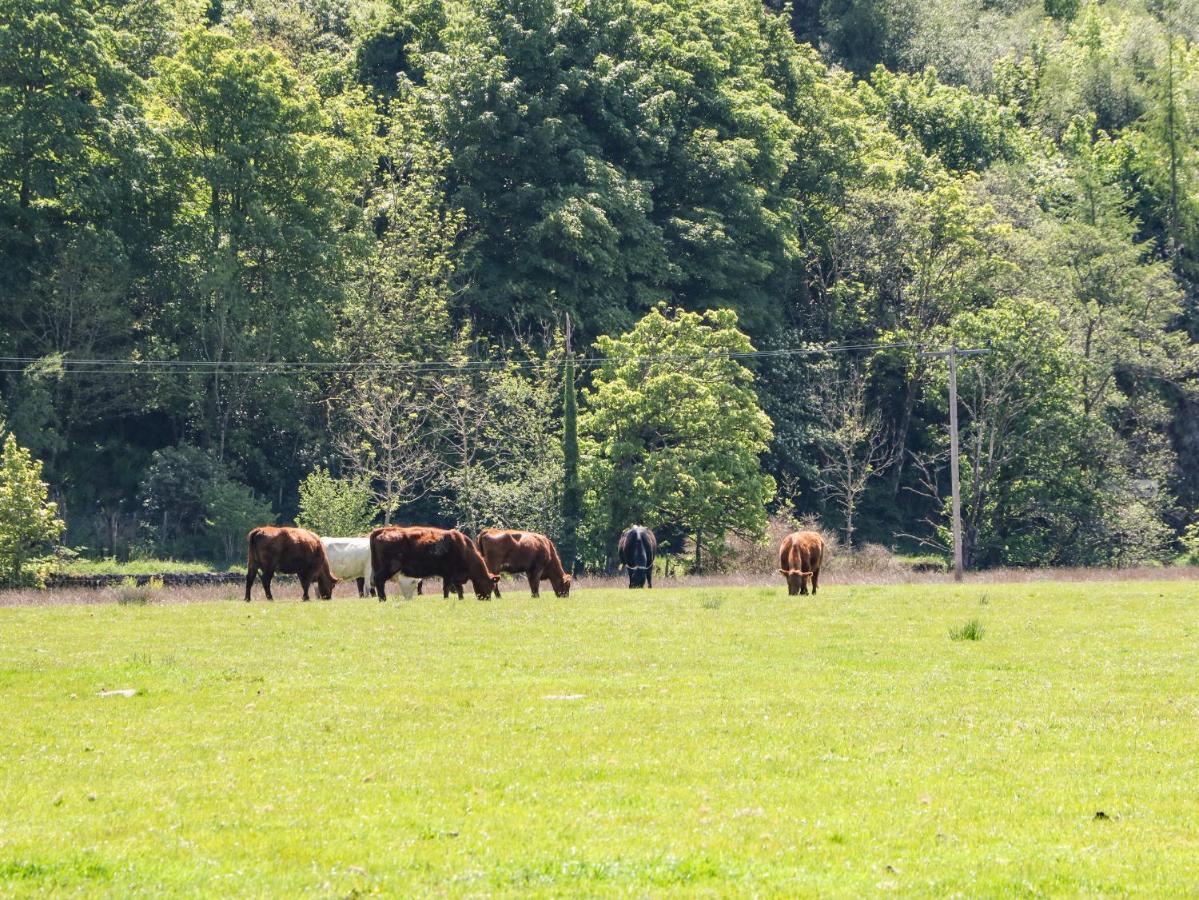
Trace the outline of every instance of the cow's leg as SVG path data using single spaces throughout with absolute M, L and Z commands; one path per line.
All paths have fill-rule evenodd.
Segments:
M 365 590 L 366 580 L 363 576 L 356 579 L 358 594 L 360 598 L 366 596 Z
M 443 577 L 443 599 L 448 599 L 450 595 L 450 582 L 448 577 Z
M 464 586 L 465 582 L 458 582 L 455 586 L 458 599 L 460 600 L 464 599 Z
M 309 591 L 311 580 L 305 573 L 299 576 L 302 589 L 302 600 L 306 602 L 310 600 Z
M 539 597 L 539 588 L 542 577 L 541 570 L 534 568 L 527 571 L 527 576 L 530 588 L 531 596 L 535 598 Z
M 380 602 L 386 602 L 386 596 L 385 583 L 387 579 L 386 571 L 377 570 L 372 572 L 373 581 L 375 590 L 375 594 Z
M 812 592 L 813 596 L 817 593 L 819 569 L 814 567 L 812 570 L 811 583 L 812 581 Z
M 251 598 L 251 591 L 254 581 L 257 576 L 258 572 L 256 565 L 250 564 L 248 567 L 245 590 L 245 602 L 250 602 Z
M 262 585 L 268 601 L 273 601 L 273 595 L 271 591 L 271 583 L 274 574 L 273 570 L 264 568 L 260 574 Z
M 653 568 L 651 563 L 648 567 L 645 574 L 647 588 L 652 588 L 652 572 Z

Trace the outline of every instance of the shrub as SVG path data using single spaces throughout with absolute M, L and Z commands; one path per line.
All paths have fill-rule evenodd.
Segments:
M 0 457 L 0 579 L 17 585 L 44 576 L 44 566 L 39 567 L 39 574 L 35 576 L 31 571 L 34 553 L 58 540 L 65 526 L 57 514 L 57 504 L 48 500 L 48 485 L 41 480 L 42 462 L 32 458 L 29 451 L 17 444 L 15 437 L 10 434 L 5 441 Z
M 1182 539 L 1182 543 L 1184 548 L 1184 563 L 1192 565 L 1199 565 L 1199 519 L 1185 528 Z
M 335 479 L 326 468 L 318 468 L 308 475 L 299 486 L 299 512 L 296 519 L 297 525 L 323 536 L 356 536 L 370 530 L 377 513 L 369 483 L 364 479 Z
M 118 604 L 125 605 L 145 605 L 153 601 L 163 587 L 163 581 L 159 578 L 150 578 L 145 584 L 140 584 L 132 577 L 126 577 L 116 591 Z

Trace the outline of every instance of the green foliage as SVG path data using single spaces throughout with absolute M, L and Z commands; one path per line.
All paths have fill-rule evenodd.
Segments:
M 235 559 L 245 549 L 244 543 L 247 533 L 255 527 L 274 522 L 274 516 L 270 503 L 256 496 L 250 488 L 228 477 L 219 477 L 204 490 L 205 515 L 204 523 L 210 545 L 225 560 Z
M 562 533 L 563 444 L 556 413 L 560 384 L 551 373 L 527 374 L 515 365 L 504 370 L 488 373 L 483 384 L 468 374 L 448 376 L 442 387 L 438 415 L 443 436 L 441 448 L 446 510 L 472 534 L 484 527 L 525 528 L 547 534 L 557 542 Z
M 270 505 L 232 477 L 225 468 L 208 453 L 196 447 L 182 445 L 155 452 L 139 490 L 139 518 L 142 534 L 156 551 L 186 558 L 234 558 L 240 553 L 245 535 L 251 528 L 275 520 Z
M 49 500 L 48 486 L 41 479 L 43 463 L 32 458 L 29 451 L 17 444 L 16 437 L 10 434 L 5 439 L 0 459 L 0 579 L 9 584 L 21 584 L 27 577 L 27 567 L 35 553 L 49 548 L 62 534 L 65 524 L 58 516 L 57 504 Z
M 981 96 L 969 90 L 939 83 L 935 70 L 927 69 L 919 77 L 893 73 L 880 66 L 871 75 L 868 90 L 864 85 L 862 91 L 866 107 L 877 112 L 898 135 L 918 141 L 924 153 L 937 159 L 953 172 L 980 171 L 996 160 L 1014 161 L 1028 152 L 1021 145 L 1024 139 L 1012 112 L 991 97 Z
M 611 559 L 619 532 L 632 523 L 675 526 L 693 538 L 696 569 L 702 569 L 704 542 L 719 548 L 727 531 L 757 536 L 766 525 L 765 504 L 774 496 L 774 479 L 761 471 L 760 455 L 767 450 L 772 424 L 759 407 L 750 370 L 728 354 L 745 353 L 752 347 L 731 310 L 714 310 L 699 314 L 656 306 L 626 336 L 599 338 L 596 349 L 605 360 L 584 396 L 584 409 L 579 420 L 589 559 Z
M 296 524 L 319 535 L 340 537 L 361 535 L 370 530 L 377 514 L 377 510 L 370 487 L 363 479 L 335 478 L 323 466 L 309 474 L 299 486 L 299 511 L 296 517 Z
M 1182 541 L 1186 562 L 1192 565 L 1199 565 L 1199 520 L 1188 525 L 1184 530 Z
M 326 459 L 369 479 L 385 515 L 543 527 L 604 564 L 620 511 L 589 482 L 584 522 L 569 473 L 595 470 L 572 450 L 571 397 L 557 377 L 507 372 L 493 384 L 465 362 L 472 357 L 558 363 L 557 338 L 545 326 L 570 311 L 581 358 L 598 335 L 621 335 L 660 301 L 695 312 L 730 308 L 756 348 L 887 342 L 922 345 L 947 339 L 958 321 L 982 334 L 1021 308 L 1056 317 L 1049 351 L 1065 405 L 1033 406 L 980 511 L 976 564 L 1158 560 L 1177 539 L 1180 511 L 1199 504 L 1199 417 L 1194 416 L 1199 283 L 1199 59 L 1193 3 L 942 0 L 664 0 L 413 0 L 138 0 L 9 0 L 0 5 L 0 318 L 0 400 L 17 441 L 45 463 L 42 476 L 66 512 L 68 542 L 123 556 L 137 532 L 167 553 L 225 555 L 244 521 L 269 514 L 258 495 L 291 517 L 300 480 Z M 904 347 L 863 360 L 865 413 L 895 440 L 899 460 L 864 489 L 852 521 L 862 541 L 936 541 L 947 487 L 937 455 L 946 423 L 939 362 Z M 754 389 L 774 425 L 764 466 L 802 513 L 833 516 L 811 386 L 842 378 L 813 355 L 756 359 Z M 199 361 L 207 375 L 145 371 L 140 359 Z M 663 523 L 704 518 L 676 496 Z M 200 447 L 208 462 L 154 457 L 179 446 Z M 421 366 L 448 358 L 464 365 L 448 375 Z M 117 360 L 115 367 L 70 369 L 73 360 Z M 1026 357 L 1016 341 L 1001 340 L 1007 361 Z M 167 486 L 174 467 L 195 486 Z

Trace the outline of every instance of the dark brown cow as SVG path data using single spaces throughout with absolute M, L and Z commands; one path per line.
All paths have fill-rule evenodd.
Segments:
M 532 596 L 538 597 L 541 580 L 549 580 L 557 596 L 564 597 L 569 595 L 572 579 L 564 570 L 554 544 L 547 536 L 534 532 L 497 529 L 484 529 L 476 539 L 489 571 L 497 573 L 526 573 Z M 501 596 L 497 584 L 496 597 Z
M 262 585 L 268 600 L 272 600 L 271 581 L 276 573 L 298 575 L 302 587 L 304 601 L 309 600 L 309 585 L 315 582 L 321 599 L 330 599 L 336 581 L 331 572 L 324 547 L 317 535 L 303 528 L 263 526 L 251 530 L 247 536 L 248 553 L 245 601 L 249 603 L 254 578 L 260 571 Z
M 807 594 L 807 580 L 811 579 L 813 596 L 817 592 L 819 572 L 822 564 L 825 547 L 824 541 L 818 533 L 810 531 L 798 531 L 790 534 L 784 538 L 780 548 L 780 565 L 779 572 L 785 576 L 787 580 L 789 595 Z
M 479 600 L 488 600 L 495 589 L 499 576 L 491 573 L 474 543 L 463 532 L 431 527 L 389 527 L 375 528 L 370 534 L 371 564 L 375 588 L 380 601 L 386 601 L 385 582 L 397 573 L 413 578 L 441 577 L 443 581 L 455 585 L 470 581 Z

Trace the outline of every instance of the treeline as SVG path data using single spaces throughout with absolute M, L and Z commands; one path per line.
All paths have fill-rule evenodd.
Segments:
M 702 565 L 719 563 L 724 536 L 760 529 L 767 509 L 816 514 L 854 541 L 944 545 L 947 506 L 945 361 L 919 350 L 979 346 L 991 352 L 960 360 L 964 522 L 969 565 L 1100 564 L 1171 559 L 1198 507 L 1199 56 L 1193 11 L 1176 4 L 1029 2 L 993 6 L 967 0 L 807 0 L 777 11 L 754 0 L 244 0 L 0 0 L 0 391 L 4 428 L 41 460 L 72 545 L 119 556 L 136 550 L 215 557 L 233 553 L 247 523 L 295 518 L 305 478 L 312 497 L 367 506 L 372 518 L 576 531 L 583 560 L 602 566 L 613 528 L 644 518 Z M 896 345 L 884 350 L 753 357 L 737 367 L 627 368 L 620 355 L 707 343 L 714 349 Z M 579 366 L 578 504 L 560 502 L 574 447 L 563 450 L 565 324 L 569 314 L 573 356 L 609 360 Z M 724 311 L 693 320 L 679 311 Z

